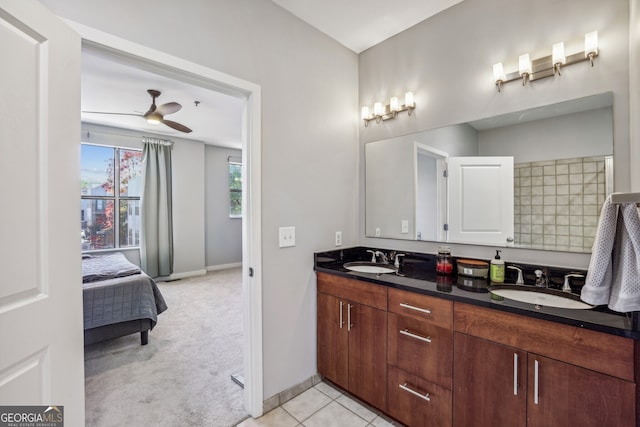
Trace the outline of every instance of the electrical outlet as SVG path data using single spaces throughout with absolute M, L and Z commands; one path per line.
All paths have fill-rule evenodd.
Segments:
M 408 233 L 409 231 L 409 227 L 408 220 L 402 220 L 401 223 L 401 233 L 404 234 Z
M 335 246 L 341 246 L 342 244 L 342 235 L 341 231 L 336 231 L 335 234 Z
M 295 246 L 295 227 L 279 227 L 279 248 L 290 247 Z

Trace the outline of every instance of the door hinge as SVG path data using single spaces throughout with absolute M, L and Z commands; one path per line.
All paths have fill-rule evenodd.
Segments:
M 444 170 L 443 171 L 443 176 L 444 178 L 448 178 L 448 170 L 446 169 Z
M 443 230 L 446 231 L 448 231 L 448 225 L 446 222 L 443 226 Z
M 249 277 L 253 277 L 254 273 L 253 267 L 252 269 L 251 266 L 248 270 Z

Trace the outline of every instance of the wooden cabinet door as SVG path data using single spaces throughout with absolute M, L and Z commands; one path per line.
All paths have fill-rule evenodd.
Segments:
M 453 423 L 454 427 L 501 427 L 524 427 L 526 422 L 526 376 L 527 352 L 457 332 L 454 335 Z
M 630 382 L 565 363 L 530 353 L 528 357 L 528 402 L 527 415 L 529 427 L 559 427 L 570 426 L 591 427 L 614 426 L 618 427 L 635 426 L 635 384 Z
M 347 317 L 347 321 L 350 320 L 349 331 L 349 357 L 348 366 L 349 383 L 348 390 L 370 404 L 382 410 L 386 410 L 386 388 L 387 326 L 387 312 L 361 304 L 349 303 Z
M 317 358 L 318 372 L 334 383 L 346 389 L 348 388 L 348 335 L 346 319 L 347 311 L 347 307 L 346 302 L 342 301 L 334 296 L 322 293 L 317 293 Z

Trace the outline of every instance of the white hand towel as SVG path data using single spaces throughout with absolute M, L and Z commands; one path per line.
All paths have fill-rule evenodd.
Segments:
M 632 204 L 615 205 L 607 198 L 602 208 L 585 284 L 582 289 L 581 298 L 584 302 L 594 305 L 608 304 L 610 309 L 620 312 L 628 312 L 640 310 L 640 219 L 636 205 Z
M 616 240 L 613 251 L 613 273 L 611 293 L 609 301 L 609 309 L 625 313 L 640 310 L 640 218 L 635 204 L 625 204 L 620 207 L 616 232 Z
M 618 206 L 611 203 L 609 196 L 603 204 L 601 211 L 589 266 L 584 285 L 581 292 L 581 299 L 585 302 L 592 305 L 597 305 L 608 304 L 610 295 L 612 279 L 612 254 L 616 230 Z

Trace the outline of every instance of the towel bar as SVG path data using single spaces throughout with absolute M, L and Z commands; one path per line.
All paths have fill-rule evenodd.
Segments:
M 640 193 L 613 193 L 610 195 L 611 199 L 610 198 L 611 203 L 616 204 L 633 203 L 640 204 Z

